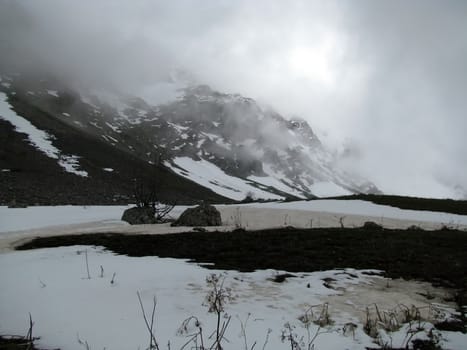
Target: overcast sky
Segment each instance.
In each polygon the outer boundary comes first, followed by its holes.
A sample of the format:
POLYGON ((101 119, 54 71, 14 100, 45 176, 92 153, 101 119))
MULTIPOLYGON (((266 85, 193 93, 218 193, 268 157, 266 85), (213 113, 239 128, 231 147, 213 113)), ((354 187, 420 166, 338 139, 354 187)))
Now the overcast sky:
POLYGON ((326 145, 340 151, 346 148, 350 150, 342 160, 346 166, 357 170, 386 192, 415 195, 445 197, 454 195, 452 188, 457 184, 467 188, 467 7, 467 1, 356 1, 190 0, 97 1, 93 0, 0 0, 0 51, 2 60, 48 65, 58 72, 96 84, 110 84, 136 93, 147 89, 156 81, 167 78, 169 72, 177 68, 190 72, 197 80, 225 92, 238 92, 271 105, 286 116, 299 115, 307 120, 326 145))

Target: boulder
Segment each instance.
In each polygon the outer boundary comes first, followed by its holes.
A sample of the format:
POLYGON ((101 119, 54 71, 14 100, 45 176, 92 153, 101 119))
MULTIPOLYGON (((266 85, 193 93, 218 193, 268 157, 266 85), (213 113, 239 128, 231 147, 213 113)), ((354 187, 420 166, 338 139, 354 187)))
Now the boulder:
POLYGON ((366 221, 363 226, 364 229, 375 230, 382 230, 383 228, 384 227, 372 221, 366 221))
POLYGON ((125 221, 132 225, 143 224, 155 224, 157 221, 155 217, 155 213, 153 208, 149 207, 131 207, 133 208, 126 209, 123 214, 121 220, 125 221))
POLYGON ((172 226, 193 226, 197 227, 208 226, 221 226, 222 224, 220 212, 213 206, 208 204, 203 204, 194 208, 190 208, 185 210, 180 216, 178 220, 173 223, 172 222, 172 226))

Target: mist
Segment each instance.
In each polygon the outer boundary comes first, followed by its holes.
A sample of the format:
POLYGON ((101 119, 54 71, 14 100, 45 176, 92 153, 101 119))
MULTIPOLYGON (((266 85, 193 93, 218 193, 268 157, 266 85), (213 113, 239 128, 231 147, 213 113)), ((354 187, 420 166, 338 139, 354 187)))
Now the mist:
POLYGON ((433 197, 459 197, 467 187, 467 116, 467 3, 463 1, 288 1, 222 1, 182 0, 169 2, 149 0, 134 1, 0 0, 0 64, 33 71, 50 71, 72 82, 94 87, 104 87, 144 96, 151 103, 159 100, 146 93, 159 83, 168 81, 174 71, 183 71, 193 80, 224 92, 239 93, 271 106, 286 116, 298 115, 307 120, 323 143, 337 153, 343 167, 361 174, 387 193, 433 197))

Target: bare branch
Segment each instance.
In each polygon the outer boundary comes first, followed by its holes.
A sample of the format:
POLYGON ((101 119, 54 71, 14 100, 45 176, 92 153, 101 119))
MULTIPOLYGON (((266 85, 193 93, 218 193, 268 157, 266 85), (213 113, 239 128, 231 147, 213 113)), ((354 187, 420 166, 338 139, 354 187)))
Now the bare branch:
POLYGON ((154 324, 155 311, 157 303, 156 297, 154 295, 153 300, 153 307, 151 317, 151 322, 148 321, 142 301, 139 291, 137 291, 137 294, 140 305, 145 323, 148 331, 150 335, 150 339, 149 350, 150 350, 154 349, 159 350, 159 347, 153 330, 154 324))

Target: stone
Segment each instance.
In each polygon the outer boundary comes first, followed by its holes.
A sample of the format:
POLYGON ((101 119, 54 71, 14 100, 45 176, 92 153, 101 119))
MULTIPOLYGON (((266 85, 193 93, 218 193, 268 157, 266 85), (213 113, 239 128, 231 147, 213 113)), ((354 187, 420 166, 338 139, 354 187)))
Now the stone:
POLYGON ((121 220, 125 221, 132 225, 143 224, 155 224, 157 221, 155 217, 155 210, 151 207, 131 207, 133 208, 126 209, 123 214, 121 220))
POLYGON ((172 226, 192 226, 196 227, 209 226, 221 226, 222 224, 220 212, 213 206, 208 204, 203 204, 193 208, 189 208, 184 211, 180 216, 178 220, 173 223, 172 222, 172 226))
POLYGON ((364 229, 375 230, 382 230, 383 228, 382 226, 372 221, 366 221, 363 226, 364 229))

